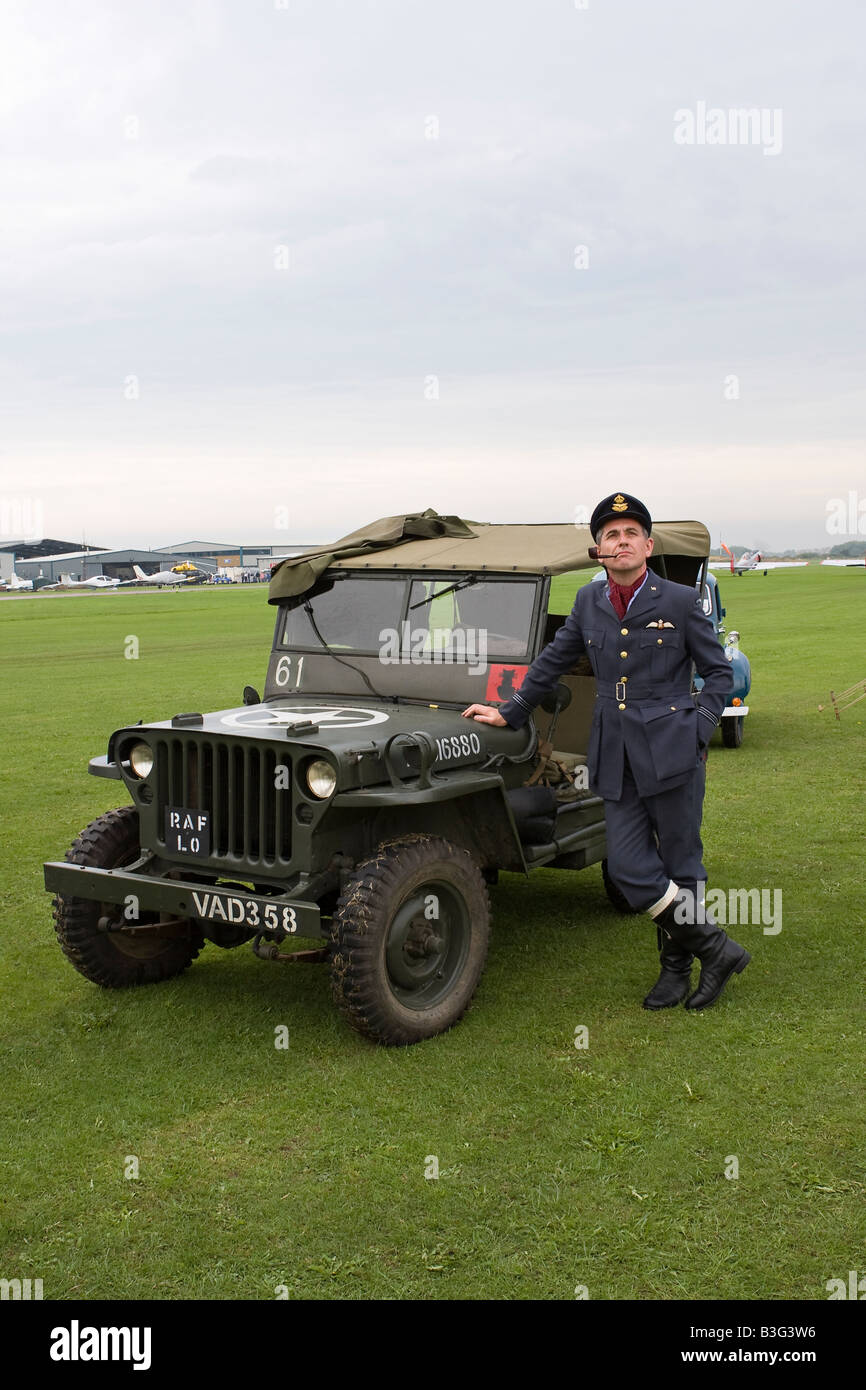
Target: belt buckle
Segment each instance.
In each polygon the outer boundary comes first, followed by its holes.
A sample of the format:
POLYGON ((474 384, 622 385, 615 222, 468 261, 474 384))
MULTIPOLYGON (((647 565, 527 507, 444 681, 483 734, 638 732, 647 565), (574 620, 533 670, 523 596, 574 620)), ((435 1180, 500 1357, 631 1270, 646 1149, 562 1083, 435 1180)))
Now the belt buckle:
POLYGON ((615 698, 620 702, 625 702, 626 697, 625 684, 624 680, 616 683, 615 688, 615 698))

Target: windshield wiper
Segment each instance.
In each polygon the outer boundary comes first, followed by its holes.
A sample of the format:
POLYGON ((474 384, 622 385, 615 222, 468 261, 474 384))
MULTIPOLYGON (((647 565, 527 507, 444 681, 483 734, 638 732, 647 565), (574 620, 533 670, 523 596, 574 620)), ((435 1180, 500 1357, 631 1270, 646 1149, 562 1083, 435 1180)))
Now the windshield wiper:
POLYGON ((367 687, 376 698, 384 700, 396 698, 383 695, 374 688, 367 675, 363 669, 357 667, 344 658, 337 655, 322 636, 314 617, 311 600, 309 598, 304 601, 303 606, 306 612, 311 626, 317 638, 328 654, 336 661, 361 676, 367 687))
POLYGON ((471 586, 478 582, 477 576, 470 575, 439 591, 421 600, 415 604, 410 606, 408 611, 413 611, 421 606, 425 606, 433 601, 455 591, 471 586))

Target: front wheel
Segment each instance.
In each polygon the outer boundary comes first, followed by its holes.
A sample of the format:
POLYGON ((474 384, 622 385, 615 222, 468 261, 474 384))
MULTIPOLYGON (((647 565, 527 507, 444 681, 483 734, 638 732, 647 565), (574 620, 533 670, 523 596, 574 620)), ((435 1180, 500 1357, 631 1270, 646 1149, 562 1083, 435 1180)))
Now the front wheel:
MULTIPOLYGON (((57 895, 54 900, 55 929, 63 952, 78 972, 103 988, 120 988, 161 981, 180 974, 196 958, 205 941, 195 923, 171 921, 161 926, 157 914, 142 914, 143 931, 124 928, 103 931, 98 924, 103 917, 114 923, 123 919, 123 905, 57 895)), ((132 806, 125 806, 99 816, 82 831, 66 854, 67 862, 107 869, 120 868, 134 861, 140 855, 138 811, 132 806)))
POLYGON ((331 981, 334 1000, 356 1030, 385 1045, 408 1045, 445 1031, 460 1019, 469 1007, 485 965, 489 938, 489 905, 485 881, 471 854, 443 839, 427 835, 414 835, 381 845, 373 856, 355 869, 339 900, 333 919, 331 981))
POLYGON ((745 715, 737 716, 722 717, 721 724, 722 739, 725 747, 734 748, 738 747, 742 744, 743 738, 745 715))

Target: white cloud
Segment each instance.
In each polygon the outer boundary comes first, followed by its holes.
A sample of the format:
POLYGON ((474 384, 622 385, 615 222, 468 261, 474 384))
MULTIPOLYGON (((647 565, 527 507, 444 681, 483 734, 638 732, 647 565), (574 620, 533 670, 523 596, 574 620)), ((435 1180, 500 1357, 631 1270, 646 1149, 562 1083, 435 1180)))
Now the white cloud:
MULTIPOLYGON (((863 470, 862 181, 851 175, 863 132, 855 55, 864 19, 850 0, 820 13, 772 0, 758 8, 742 0, 714 10, 675 0, 660 11, 629 0, 579 11, 556 0, 536 4, 293 1, 287 10, 206 0, 182 7, 94 1, 82 10, 50 2, 7 5, 0 29, 0 109, 5 129, 0 267, 3 283, 4 464, 55 496, 58 514, 112 542, 128 538, 128 510, 111 500, 148 477, 173 500, 172 534, 200 532, 196 507, 216 476, 262 488, 296 470, 304 525, 315 540, 336 522, 332 478, 340 478, 341 531, 398 505, 459 505, 424 493, 428 478, 479 507, 494 468, 501 518, 525 514, 525 477, 554 517, 574 460, 592 459, 593 477, 640 457, 652 486, 663 476, 684 510, 737 518, 732 504, 772 527, 780 499, 761 479, 786 480, 784 524, 812 534, 811 471, 855 487, 863 470), (784 151, 771 161, 755 149, 686 149, 673 143, 673 112, 697 102, 784 108, 784 151), (138 402, 123 401, 122 382, 132 372, 142 384, 138 402), (741 381, 738 401, 724 401, 721 382, 733 372, 741 381), (424 401, 422 381, 439 375, 439 402, 424 401), (289 271, 274 269, 275 246, 289 246, 289 271), (588 246, 589 268, 574 269, 575 245, 588 246)), ((215 512, 205 530, 256 524, 256 500, 215 512)))

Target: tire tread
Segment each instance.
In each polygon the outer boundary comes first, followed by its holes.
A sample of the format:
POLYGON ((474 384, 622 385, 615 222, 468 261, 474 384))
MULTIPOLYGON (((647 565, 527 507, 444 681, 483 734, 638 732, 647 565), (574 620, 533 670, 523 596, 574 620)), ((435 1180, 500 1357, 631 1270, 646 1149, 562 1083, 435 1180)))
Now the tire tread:
POLYGON ((481 872, 470 853, 439 837, 417 833, 383 842, 370 858, 357 867, 339 897, 333 918, 334 928, 331 963, 332 999, 356 1032, 386 1045, 406 1046, 449 1029, 463 1017, 471 1005, 474 990, 486 964, 489 935, 489 894, 481 872), (448 1019, 430 1030, 420 1018, 413 1028, 390 1012, 378 986, 379 926, 407 873, 420 869, 438 856, 470 871, 470 884, 483 914, 483 950, 475 968, 476 981, 460 1007, 443 1010, 444 1003, 437 1006, 448 1019))

